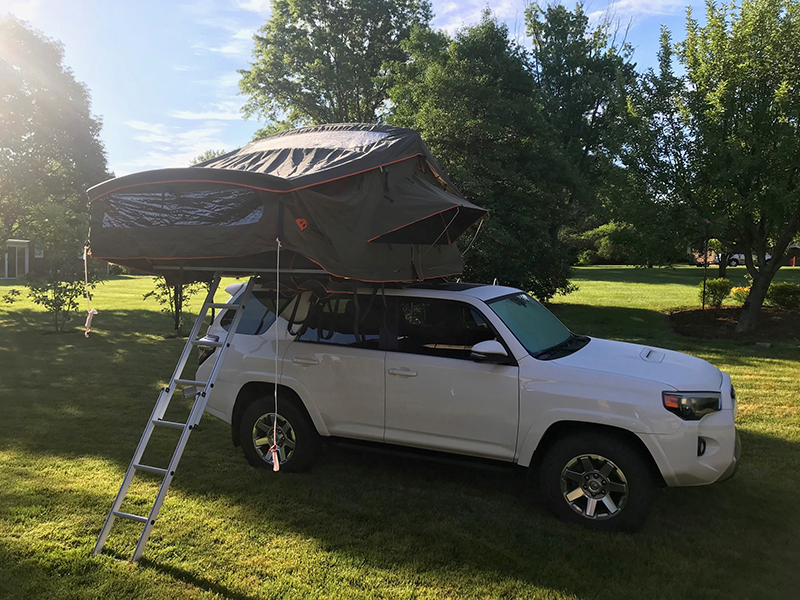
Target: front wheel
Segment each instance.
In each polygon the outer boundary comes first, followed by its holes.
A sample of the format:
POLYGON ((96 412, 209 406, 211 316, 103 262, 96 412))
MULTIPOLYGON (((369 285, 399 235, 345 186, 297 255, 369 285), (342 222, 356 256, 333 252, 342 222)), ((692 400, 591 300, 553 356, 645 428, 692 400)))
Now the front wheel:
POLYGON ((633 531, 641 526, 650 512, 655 496, 656 485, 649 466, 639 449, 619 437, 599 432, 582 432, 557 440, 543 458, 539 472, 539 483, 546 505, 561 519, 598 530, 633 531))
POLYGON ((273 398, 259 398, 247 407, 242 416, 240 428, 240 439, 243 452, 249 463, 257 468, 273 469, 273 460, 270 447, 276 442, 280 471, 297 472, 308 470, 315 461, 320 442, 320 437, 312 422, 301 408, 297 407, 294 400, 279 398, 277 414, 273 398))
POLYGON ((739 260, 735 258, 731 258, 728 262, 728 265, 731 267, 735 267, 739 266, 739 260))

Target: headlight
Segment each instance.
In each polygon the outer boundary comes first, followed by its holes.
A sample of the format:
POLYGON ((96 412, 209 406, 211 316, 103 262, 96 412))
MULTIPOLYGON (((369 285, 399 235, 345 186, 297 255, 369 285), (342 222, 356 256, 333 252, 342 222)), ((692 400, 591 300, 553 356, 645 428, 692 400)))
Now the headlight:
POLYGON ((721 410, 721 397, 719 392, 662 392, 663 405, 666 409, 685 420, 700 420, 704 415, 721 410))

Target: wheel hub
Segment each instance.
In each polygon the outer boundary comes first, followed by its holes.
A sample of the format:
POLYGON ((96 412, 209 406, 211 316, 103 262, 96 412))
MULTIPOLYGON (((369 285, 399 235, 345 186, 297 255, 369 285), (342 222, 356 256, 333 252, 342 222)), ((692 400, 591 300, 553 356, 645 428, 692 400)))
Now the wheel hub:
POLYGON ((256 451, 261 458, 270 464, 274 461, 270 450, 274 443, 278 454, 279 462, 284 463, 291 459, 294 453, 296 444, 295 432, 289 421, 279 414, 267 413, 257 420, 252 431, 252 440, 256 451))
POLYGON ((618 514, 626 502, 628 495, 628 485, 624 475, 617 465, 605 457, 594 454, 584 454, 574 458, 567 463, 561 474, 561 488, 564 499, 574 511, 589 519, 604 519, 618 514))

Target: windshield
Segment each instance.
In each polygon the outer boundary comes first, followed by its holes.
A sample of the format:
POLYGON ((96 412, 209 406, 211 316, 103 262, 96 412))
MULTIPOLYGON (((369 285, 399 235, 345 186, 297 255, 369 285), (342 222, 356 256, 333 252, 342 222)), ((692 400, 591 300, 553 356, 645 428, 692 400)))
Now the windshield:
POLYGON ((504 323, 531 355, 535 355, 564 342, 571 338, 571 333, 558 319, 536 300, 522 292, 489 301, 486 303, 504 323))

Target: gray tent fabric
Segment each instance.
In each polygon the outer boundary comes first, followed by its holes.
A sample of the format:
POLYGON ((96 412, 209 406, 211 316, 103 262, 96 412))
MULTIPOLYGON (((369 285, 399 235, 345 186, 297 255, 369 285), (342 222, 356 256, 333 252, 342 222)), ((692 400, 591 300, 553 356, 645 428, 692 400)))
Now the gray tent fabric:
POLYGON ((487 212, 466 200, 447 179, 416 131, 383 125, 339 124, 305 128, 274 135, 193 167, 142 172, 107 181, 89 189, 91 225, 90 244, 92 256, 147 271, 167 274, 173 282, 207 279, 213 269, 233 274, 275 267, 276 237, 281 239, 285 269, 305 270, 364 282, 410 282, 459 274, 464 266, 454 241, 487 212))

